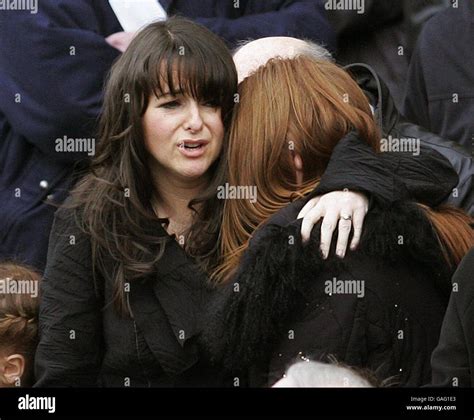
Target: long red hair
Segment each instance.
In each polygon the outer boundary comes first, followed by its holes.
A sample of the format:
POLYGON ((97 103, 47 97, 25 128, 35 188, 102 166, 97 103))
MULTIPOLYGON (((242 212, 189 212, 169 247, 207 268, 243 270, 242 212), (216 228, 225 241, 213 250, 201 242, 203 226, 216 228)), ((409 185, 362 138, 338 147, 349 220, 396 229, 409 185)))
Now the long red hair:
POLYGON ((254 204, 248 200, 225 200, 221 240, 222 263, 214 274, 215 281, 221 282, 228 278, 237 265, 253 232, 274 213, 285 206, 296 197, 313 189, 326 168, 333 150, 340 139, 353 129, 377 151, 379 135, 367 98, 357 84, 342 68, 330 62, 303 57, 271 60, 239 85, 240 100, 236 107, 231 125, 228 154, 229 184, 233 186, 256 186, 258 199, 254 204), (303 161, 304 173, 303 185, 297 185, 293 160, 295 154, 300 155, 303 161))

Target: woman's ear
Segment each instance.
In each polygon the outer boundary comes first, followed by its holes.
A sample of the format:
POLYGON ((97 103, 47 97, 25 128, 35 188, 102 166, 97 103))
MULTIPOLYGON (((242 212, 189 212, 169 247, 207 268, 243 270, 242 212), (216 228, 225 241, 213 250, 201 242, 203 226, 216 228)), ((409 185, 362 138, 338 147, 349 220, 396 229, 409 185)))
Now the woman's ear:
POLYGON ((25 369, 25 359, 23 355, 17 354, 13 354, 4 358, 1 368, 1 372, 0 373, 3 378, 3 382, 7 384, 7 386, 13 386, 18 384, 22 377, 25 369))
POLYGON ((302 185, 303 183, 304 178, 303 171, 303 163, 302 159, 300 155, 294 152, 293 159, 296 175, 296 181, 298 185, 302 185))

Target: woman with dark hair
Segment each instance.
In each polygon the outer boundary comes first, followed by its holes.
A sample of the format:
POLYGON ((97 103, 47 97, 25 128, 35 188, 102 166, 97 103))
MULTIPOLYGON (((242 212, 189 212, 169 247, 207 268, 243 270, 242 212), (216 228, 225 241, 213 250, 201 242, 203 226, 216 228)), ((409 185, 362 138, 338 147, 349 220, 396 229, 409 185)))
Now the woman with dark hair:
POLYGON ((215 244, 220 225, 219 208, 222 202, 215 195, 216 187, 223 184, 224 169, 221 151, 225 146, 224 133, 233 105, 237 82, 236 70, 229 52, 223 41, 204 27, 181 18, 172 18, 165 22, 154 23, 139 32, 127 50, 114 64, 106 86, 103 110, 100 122, 100 142, 88 173, 76 186, 65 206, 56 213, 42 289, 43 298, 40 313, 40 340, 36 356, 36 386, 183 386, 216 384, 217 376, 201 368, 195 339, 200 329, 200 314, 208 296, 206 270, 216 250, 215 244))
MULTIPOLYGON (((390 208, 376 201, 367 216, 359 250, 349 252, 343 260, 334 256, 334 246, 327 260, 318 255, 319 242, 313 234, 305 247, 298 234, 302 222, 297 217, 325 170, 331 157, 342 147, 357 147, 358 137, 366 141, 366 147, 376 159, 380 135, 365 95, 348 73, 333 63, 301 57, 290 59, 272 59, 240 84, 239 91, 241 100, 236 107, 229 137, 229 183, 237 185, 256 185, 259 193, 256 203, 228 199, 224 206, 221 240, 222 261, 212 277, 219 284, 227 284, 225 291, 216 303, 206 336, 211 354, 244 383, 254 386, 269 385, 281 378, 287 366, 299 355, 310 359, 325 360, 329 355, 348 365, 372 370, 380 380, 415 386, 430 382, 430 356, 437 342, 450 288, 450 275, 474 241, 467 216, 456 208, 432 209, 409 201, 395 200, 390 208), (287 203, 298 196, 304 198, 289 205, 287 203), (242 160, 249 162, 245 168, 240 165, 242 160)), ((386 184, 387 193, 394 194, 395 184, 386 184)), ((351 227, 344 218, 340 222, 340 230, 351 227)), ((361 166, 359 179, 363 179, 367 171, 361 166)))

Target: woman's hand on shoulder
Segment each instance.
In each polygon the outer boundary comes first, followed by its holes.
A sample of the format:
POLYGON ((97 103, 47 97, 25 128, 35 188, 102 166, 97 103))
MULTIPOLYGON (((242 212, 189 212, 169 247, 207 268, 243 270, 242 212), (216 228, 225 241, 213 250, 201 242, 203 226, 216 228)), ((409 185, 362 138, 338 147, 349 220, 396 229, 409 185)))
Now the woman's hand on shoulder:
POLYGON ((350 233, 353 229, 353 236, 350 246, 350 250, 355 250, 359 243, 361 236, 364 219, 368 209, 368 198, 362 193, 345 190, 331 192, 314 198, 308 201, 298 215, 298 219, 303 218, 301 232, 303 243, 308 242, 312 230, 314 226, 322 217, 320 248, 324 259, 328 257, 334 230, 338 225, 338 235, 336 249, 336 254, 343 259, 346 253, 350 233))

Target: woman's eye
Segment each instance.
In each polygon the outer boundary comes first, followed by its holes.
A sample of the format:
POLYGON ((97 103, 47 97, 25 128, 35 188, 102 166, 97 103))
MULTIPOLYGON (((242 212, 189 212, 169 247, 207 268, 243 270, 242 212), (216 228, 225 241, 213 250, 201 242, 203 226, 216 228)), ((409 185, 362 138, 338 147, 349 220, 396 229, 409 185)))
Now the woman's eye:
POLYGON ((221 106, 215 101, 205 101, 207 102, 203 102, 202 105, 208 107, 214 108, 218 108, 221 106))
POLYGON ((176 108, 180 106, 180 102, 177 100, 173 100, 160 105, 159 107, 161 108, 172 109, 176 108))

